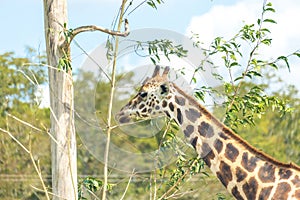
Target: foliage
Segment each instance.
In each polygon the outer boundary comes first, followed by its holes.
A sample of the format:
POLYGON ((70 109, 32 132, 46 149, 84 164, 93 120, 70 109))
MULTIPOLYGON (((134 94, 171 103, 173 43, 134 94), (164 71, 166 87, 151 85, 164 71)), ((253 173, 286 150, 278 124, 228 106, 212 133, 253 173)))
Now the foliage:
POLYGON ((0 79, 1 79, 0 86, 0 112, 2 116, 6 110, 8 111, 22 101, 30 103, 32 105, 39 103, 40 99, 36 99, 36 93, 38 89, 36 85, 32 84, 33 80, 36 83, 42 84, 46 81, 45 71, 39 66, 33 66, 29 67, 28 65, 32 65, 32 63, 38 62, 42 64, 45 63, 45 56, 38 56, 34 57, 34 54, 36 54, 33 49, 27 48, 28 56, 33 58, 33 61, 25 57, 15 57, 13 52, 8 52, 0 55, 0 72, 1 70, 0 79))
MULTIPOLYGON (((81 200, 88 199, 82 194, 84 194, 83 190, 85 189, 93 193, 97 192, 99 190, 103 187, 103 182, 100 180, 92 177, 88 177, 86 178, 85 178, 79 183, 78 188, 79 188, 78 195, 79 195, 78 199, 81 200)), ((109 191, 111 191, 113 186, 112 184, 108 184, 107 189, 109 191)))
POLYGON ((153 8, 157 9, 157 4, 160 4, 165 2, 162 0, 147 0, 147 4, 153 8))
MULTIPOLYGON (((40 65, 45 63, 45 56, 40 55, 31 48, 27 48, 27 57, 16 57, 13 52, 8 52, 0 55, 0 76, 1 80, 0 85, 0 113, 0 128, 8 131, 21 143, 32 152, 35 161, 41 164, 41 170, 43 174, 50 174, 50 153, 49 138, 46 133, 49 126, 49 109, 39 107, 40 101, 37 95, 38 91, 38 84, 43 84, 46 80, 46 71, 40 65), (37 130, 32 127, 39 127, 42 132, 37 130), (20 120, 26 121, 30 126, 23 123, 20 120)), ((1 178, 0 187, 0 198, 18 199, 35 198, 41 197, 44 195, 34 190, 29 185, 35 186, 39 185, 38 178, 32 164, 31 157, 5 133, 0 131, 0 141, 1 145, 0 154, 0 174, 1 178)), ((51 183, 47 176, 45 176, 45 181, 48 187, 51 183)))
MULTIPOLYGON (((268 24, 276 24, 275 20, 271 19, 269 15, 275 11, 271 3, 264 2, 261 18, 258 19, 256 24, 244 25, 235 36, 227 41, 220 37, 217 37, 212 43, 209 49, 204 51, 208 58, 219 56, 223 61, 223 66, 227 69, 230 79, 229 81, 225 80, 221 74, 216 76, 223 81, 222 91, 217 94, 222 95, 226 99, 224 103, 226 108, 224 123, 232 128, 236 128, 241 125, 250 124, 254 125, 255 119, 260 118, 267 108, 271 108, 278 111, 282 116, 291 111, 284 100, 281 98, 276 96, 268 95, 265 88, 255 85, 250 86, 247 82, 256 81, 264 78, 262 71, 270 67, 278 70, 279 61, 284 61, 288 69, 290 68, 288 60, 289 56, 299 56, 297 51, 287 56, 280 56, 272 61, 260 59, 259 50, 263 46, 270 46, 272 40, 269 36, 271 32, 268 27, 268 24), (241 53, 244 49, 248 49, 248 53, 241 53), (241 88, 246 88, 242 92, 241 88), (243 64, 243 60, 247 61, 243 64)), ((195 95, 202 101, 206 91, 201 89, 195 95)), ((210 90, 214 94, 217 90, 210 90)), ((204 68, 200 64, 200 69, 204 68)))
MULTIPOLYGON (((195 91, 195 96, 203 102, 206 94, 223 96, 225 100, 221 107, 216 107, 213 112, 220 118, 224 118, 224 122, 252 144, 280 160, 287 162, 291 159, 300 165, 300 132, 298 124, 300 123, 300 101, 298 97, 298 91, 292 86, 284 86, 277 90, 272 87, 273 83, 281 83, 273 73, 283 65, 288 69, 292 68, 288 60, 293 56, 300 57, 299 51, 270 60, 262 59, 258 53, 262 46, 268 46, 272 43, 271 32, 267 26, 277 23, 269 16, 275 11, 271 3, 264 3, 262 14, 255 24, 247 24, 242 27, 235 36, 227 41, 221 37, 217 37, 211 44, 209 49, 204 49, 207 59, 200 63, 196 71, 204 70, 204 64, 215 58, 222 58, 222 69, 226 69, 229 75, 229 81, 221 74, 213 74, 216 79, 221 80, 223 84, 218 87, 202 86, 195 91)), ((110 173, 120 178, 116 180, 110 178, 109 190, 110 198, 119 199, 125 190, 127 199, 168 199, 172 198, 189 199, 229 199, 228 195, 216 180, 211 177, 204 164, 203 160, 199 159, 191 147, 183 152, 182 147, 186 145, 178 126, 173 122, 163 121, 167 124, 153 137, 137 141, 136 137, 140 136, 143 124, 132 131, 138 134, 130 137, 118 129, 112 136, 112 141, 115 145, 119 145, 126 150, 137 152, 145 152, 157 149, 161 151, 172 149, 177 157, 176 162, 152 172, 134 175, 110 169, 110 173), (126 190, 127 182, 132 175, 134 180, 130 183, 131 187, 126 190)), ((9 117, 7 113, 25 120, 34 126, 46 131, 49 126, 49 109, 39 107, 39 101, 36 94, 38 90, 37 84, 43 84, 46 79, 46 72, 39 64, 35 65, 27 63, 45 63, 45 56, 37 56, 32 60, 32 55, 36 55, 33 49, 29 49, 29 56, 18 58, 11 52, 0 55, 0 89, 0 127, 8 130, 23 144, 31 148, 36 160, 39 160, 43 175, 51 174, 49 137, 45 132, 41 133, 9 117)), ((93 177, 102 173, 103 167, 100 161, 92 156, 78 138, 78 171, 88 176, 83 177, 79 185, 79 198, 83 199, 99 197, 104 186, 102 179, 93 177)), ((7 174, 35 175, 30 159, 9 137, 1 132, 0 137, 1 146, 0 153, 0 175, 7 174)), ((95 90, 96 114, 102 127, 106 127, 106 121, 111 83, 107 81, 93 82, 96 78, 93 73, 79 71, 79 75, 75 82, 78 86, 74 96, 81 95, 85 97, 95 90)), ((172 55, 184 57, 189 53, 180 45, 174 44, 168 39, 143 42, 136 41, 136 50, 147 50, 146 56, 155 64, 160 62, 162 56, 172 60, 172 55)), ((0 198, 21 199, 43 198, 43 195, 30 188, 30 184, 36 186, 36 181, 30 180, 14 182, 10 180, 0 182, 0 198)), ((119 85, 131 82, 132 74, 125 77, 121 74, 116 77, 119 85)), ((62 59, 61 68, 65 70, 70 69, 69 58, 62 59)), ((149 6, 155 8, 164 1, 156 0, 146 1, 149 6)), ((108 42, 108 57, 113 55, 113 37, 108 42)), ((123 105, 126 100, 121 98, 115 98, 115 105, 123 105)), ((117 91, 116 96, 129 96, 128 91, 117 91)), ((79 104, 86 104, 85 99, 81 99, 79 104)), ((161 161, 156 159, 157 165, 161 166, 161 161)), ((46 183, 50 187, 51 182, 48 178, 46 183)), ((194 46, 199 46, 200 42, 196 41, 194 46)), ((147 120, 143 125, 152 123, 147 120)), ((196 77, 191 80, 197 83, 196 77)))

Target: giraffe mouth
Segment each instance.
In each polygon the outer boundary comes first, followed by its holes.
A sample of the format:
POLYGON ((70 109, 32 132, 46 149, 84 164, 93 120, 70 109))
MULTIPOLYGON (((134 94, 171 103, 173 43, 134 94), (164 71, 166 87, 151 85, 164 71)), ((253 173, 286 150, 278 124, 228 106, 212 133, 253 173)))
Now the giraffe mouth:
MULTIPOLYGON (((137 122, 151 120, 152 118, 151 116, 147 114, 133 113, 128 114, 123 111, 118 113, 115 116, 116 121, 120 124, 127 124, 137 122)), ((163 117, 161 116, 157 116, 154 118, 159 117, 163 117)))
POLYGON ((116 121, 121 124, 123 124, 128 123, 132 120, 130 116, 125 114, 126 113, 122 111, 120 112, 115 115, 115 117, 116 121))

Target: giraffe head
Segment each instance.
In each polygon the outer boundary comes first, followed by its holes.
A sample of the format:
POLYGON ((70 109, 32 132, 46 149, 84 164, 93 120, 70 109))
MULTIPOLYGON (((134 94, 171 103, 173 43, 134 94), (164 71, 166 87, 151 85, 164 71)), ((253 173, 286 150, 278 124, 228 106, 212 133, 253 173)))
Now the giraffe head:
POLYGON ((146 119, 154 118, 160 116, 164 116, 164 106, 165 108, 167 103, 166 99, 171 97, 169 97, 170 89, 169 88, 170 83, 167 77, 170 69, 169 67, 166 67, 160 76, 160 66, 156 66, 153 74, 151 78, 148 77, 143 83, 137 95, 132 98, 129 103, 124 106, 116 116, 117 121, 120 123, 127 123, 133 120, 146 119))

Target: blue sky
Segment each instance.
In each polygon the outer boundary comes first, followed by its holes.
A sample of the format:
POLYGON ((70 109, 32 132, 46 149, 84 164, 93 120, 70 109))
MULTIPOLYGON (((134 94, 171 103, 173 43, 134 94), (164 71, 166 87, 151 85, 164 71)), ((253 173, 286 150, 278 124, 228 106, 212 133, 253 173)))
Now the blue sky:
MULTIPOLYGON (((133 30, 144 28, 157 28, 166 29, 189 35, 190 31, 199 33, 204 44, 208 44, 212 39, 218 36, 231 37, 236 33, 243 23, 255 23, 261 10, 262 4, 262 0, 190 0, 186 1, 180 0, 164 0, 164 4, 159 5, 157 10, 151 8, 145 4, 127 17, 130 23, 130 29, 133 30)), ((0 54, 9 51, 13 51, 20 56, 25 56, 25 46, 29 46, 41 51, 45 49, 44 38, 43 9, 43 5, 41 0, 0 0, 0 25, 2 29, 0 40, 0 54)), ((272 2, 277 12, 274 16, 278 23, 271 28, 273 40, 271 48, 265 48, 262 52, 266 58, 273 58, 279 55, 286 55, 300 48, 300 1, 288 0, 284 1, 280 0, 273 0, 272 2)), ((110 28, 113 20, 119 8, 121 0, 68 0, 69 28, 75 28, 82 25, 88 25, 92 24, 110 28)), ((105 42, 107 35, 97 32, 79 34, 76 40, 85 51, 90 52, 98 46, 105 42)), ((293 58, 291 61, 291 74, 286 70, 280 72, 283 79, 292 84, 299 85, 300 61, 293 58)), ((72 58, 76 66, 83 62, 85 58, 79 48, 73 44, 72 47, 72 58)), ((135 5, 143 0, 137 0, 135 5)))
MULTIPOLYGON (((27 0, 23 1, 17 0, 0 0, 0 24, 3 29, 0 39, 0 53, 8 51, 14 51, 18 54, 22 54, 26 45, 30 46, 37 49, 44 49, 44 35, 43 12, 43 6, 42 1, 34 0, 27 0)), ((185 33, 187 27, 192 17, 198 15, 205 13, 215 5, 221 4, 219 0, 214 1, 206 0, 201 1, 197 0, 181 1, 183 0, 165 0, 165 4, 159 5, 157 10, 151 8, 145 4, 128 16, 131 29, 150 28, 163 28, 172 30, 181 33, 185 33)), ((116 14, 120 4, 121 0, 70 0, 68 3, 69 27, 74 28, 81 25, 93 24, 109 28, 116 14)), ((83 38, 84 47, 90 49, 94 48, 105 41, 105 35, 98 33, 89 33, 78 38, 79 42, 83 38)), ((233 3, 235 1, 229 0, 227 4, 233 3)), ((138 0, 135 2, 142 2, 138 0)))

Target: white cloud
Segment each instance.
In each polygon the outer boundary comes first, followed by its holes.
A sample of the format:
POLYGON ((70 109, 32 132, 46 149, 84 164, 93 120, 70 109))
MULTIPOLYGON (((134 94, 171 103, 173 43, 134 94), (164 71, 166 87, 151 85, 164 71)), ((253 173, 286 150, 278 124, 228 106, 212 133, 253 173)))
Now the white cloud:
MULTIPOLYGON (((191 31, 194 33, 198 33, 200 37, 199 40, 203 42, 205 47, 207 47, 215 37, 221 36, 228 40, 236 34, 243 24, 247 24, 256 23, 257 19, 260 18, 262 7, 262 1, 258 0, 242 0, 233 5, 226 6, 222 5, 218 5, 213 7, 206 13, 202 15, 193 17, 186 31, 186 34, 191 35, 191 31)), ((271 32, 272 43, 271 47, 261 48, 259 52, 266 59, 278 57, 280 55, 286 55, 300 49, 300 11, 300 1, 286 0, 287 1, 277 0, 273 0, 272 3, 276 11, 275 14, 269 13, 268 17, 273 19, 278 23, 268 27, 271 32)), ((290 64, 292 73, 288 73, 286 69, 284 74, 281 76, 287 78, 287 82, 299 86, 299 79, 294 72, 300 71, 299 59, 293 59, 290 64)))
POLYGON ((187 34, 190 34, 191 32, 199 34, 199 39, 207 45, 216 37, 221 36, 228 39, 228 38, 233 36, 238 30, 242 25, 245 21, 247 23, 254 22, 259 13, 260 12, 256 9, 260 7, 258 2, 245 1, 241 1, 236 4, 230 6, 220 5, 215 6, 208 12, 203 15, 193 17, 187 29, 187 34))

